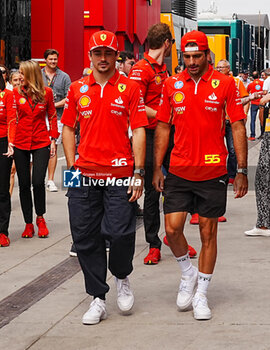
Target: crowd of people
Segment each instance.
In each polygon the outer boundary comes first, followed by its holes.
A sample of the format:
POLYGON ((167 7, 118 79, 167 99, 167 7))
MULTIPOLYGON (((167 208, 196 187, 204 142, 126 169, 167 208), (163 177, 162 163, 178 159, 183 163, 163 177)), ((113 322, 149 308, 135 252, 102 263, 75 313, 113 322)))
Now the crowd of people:
POLYGON ((94 297, 82 320, 83 324, 96 324, 107 317, 106 296, 110 288, 106 281, 107 267, 115 277, 118 307, 124 313, 129 313, 135 302, 129 279, 135 248, 137 200, 144 194, 143 217, 145 237, 149 250, 143 264, 156 266, 161 259, 160 220, 160 195, 164 197, 165 235, 163 242, 170 248, 182 272, 176 303, 181 312, 192 306, 195 320, 209 319, 213 316, 208 305, 207 292, 216 263, 218 221, 226 221, 225 215, 228 183, 234 186, 235 198, 242 198, 248 192, 247 141, 256 141, 256 120, 259 116, 262 143, 256 177, 256 195, 258 214, 257 226, 244 234, 270 236, 269 172, 270 120, 266 106, 270 99, 270 69, 250 74, 243 72, 239 77, 233 77, 228 60, 221 60, 215 68, 209 59, 210 53, 206 35, 198 31, 189 32, 181 38, 182 64, 176 67, 171 77, 164 62, 170 54, 175 41, 168 25, 159 22, 148 30, 148 51, 138 63, 131 52, 119 52, 116 35, 107 31, 95 32, 89 40, 90 68, 85 69, 81 79, 72 83, 68 75, 58 68, 59 51, 52 49, 45 50, 44 57, 46 65, 42 70, 37 62, 32 60, 21 62, 19 70, 12 70, 10 76, 7 67, 0 64, 0 247, 10 246, 9 225, 14 177, 17 171, 21 207, 25 224, 22 238, 32 238, 35 232, 33 221, 33 201, 39 238, 46 238, 50 234, 44 216, 46 209, 46 189, 52 193, 58 191, 54 178, 57 161, 57 145, 63 143, 68 168, 83 179, 79 187, 70 187, 67 191, 70 227, 73 240, 72 254, 78 257, 84 275, 86 292, 94 297), (193 266, 190 259, 198 254, 187 242, 184 228, 188 213, 192 214, 191 223, 199 224, 201 244, 198 267, 193 266), (246 136, 246 120, 250 108, 250 137, 246 136), (109 255, 107 263, 106 242, 109 242, 109 255), (49 176, 45 187, 45 180, 47 171, 49 176))

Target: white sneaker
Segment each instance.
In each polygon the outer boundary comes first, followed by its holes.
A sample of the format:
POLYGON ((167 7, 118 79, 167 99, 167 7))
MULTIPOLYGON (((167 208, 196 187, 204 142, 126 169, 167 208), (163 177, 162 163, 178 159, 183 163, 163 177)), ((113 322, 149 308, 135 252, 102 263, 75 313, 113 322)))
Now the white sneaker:
POLYGON ((107 314, 105 301, 100 299, 101 298, 96 298, 91 302, 89 310, 83 315, 82 322, 83 324, 87 324, 91 325, 99 323, 100 321, 105 319, 107 318, 107 314))
POLYGON ((265 236, 270 237, 270 229, 262 229, 255 227, 251 230, 247 231, 245 231, 245 235, 250 236, 265 236))
POLYGON ((192 299, 195 293, 195 289, 197 285, 198 279, 198 270, 197 268, 193 266, 193 272, 194 272, 192 276, 182 276, 181 279, 179 287, 176 304, 181 311, 185 310, 191 305, 192 301, 192 299))
POLYGON ((208 320, 212 318, 210 307, 209 309, 208 304, 207 297, 203 294, 197 292, 194 297, 192 301, 193 310, 194 318, 197 320, 208 320))
POLYGON ((130 285, 128 277, 124 278, 126 279, 119 279, 115 278, 116 282, 118 296, 117 297, 117 304, 119 308, 122 312, 128 312, 132 309, 134 302, 134 296, 130 288, 130 285))
POLYGON ((53 192, 57 192, 58 190, 58 189, 53 180, 48 180, 46 187, 48 191, 53 192))

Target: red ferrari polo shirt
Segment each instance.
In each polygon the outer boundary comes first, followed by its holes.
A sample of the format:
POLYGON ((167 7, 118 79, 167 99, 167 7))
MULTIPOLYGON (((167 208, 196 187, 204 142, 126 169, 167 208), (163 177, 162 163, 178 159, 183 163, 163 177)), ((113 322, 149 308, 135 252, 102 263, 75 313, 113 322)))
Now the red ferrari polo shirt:
MULTIPOLYGON (((129 74, 129 78, 139 83, 140 88, 142 92, 144 99, 145 105, 152 108, 152 109, 157 110, 159 105, 162 88, 164 82, 168 75, 167 71, 166 64, 159 65, 152 57, 147 54, 144 54, 144 58, 136 63, 132 68, 129 74)), ((157 122, 157 118, 149 119, 149 126, 146 128, 155 129, 157 122)))
POLYGON ((227 173, 226 165, 227 151, 224 144, 225 124, 225 106, 230 116, 231 123, 245 118, 241 100, 233 78, 224 75, 214 70, 210 65, 208 71, 201 77, 197 83, 191 78, 186 69, 184 72, 169 78, 165 81, 159 109, 157 115, 157 120, 167 123, 173 123, 175 127, 174 147, 171 154, 170 167, 170 172, 185 179, 193 181, 202 181, 212 179, 218 177, 227 173))
POLYGON ((16 130, 16 134, 14 143, 15 147, 25 150, 32 150, 42 148, 48 146, 51 142, 49 137, 58 138, 59 134, 57 128, 57 121, 56 110, 54 104, 53 94, 52 89, 45 87, 45 99, 44 103, 35 103, 25 94, 20 94, 18 90, 14 88, 14 94, 17 108, 18 118, 16 130), (46 122, 46 115, 47 113, 50 128, 48 132, 46 122))
POLYGON ((116 71, 113 77, 102 86, 96 82, 93 73, 89 76, 72 83, 69 90, 63 115, 61 119, 62 123, 74 129, 79 121, 81 134, 80 143, 78 149, 79 157, 74 164, 75 168, 79 168, 83 175, 95 178, 104 178, 113 176, 117 178, 133 176, 133 159, 131 146, 128 134, 128 128, 130 124, 132 130, 148 125, 148 121, 145 110, 144 102, 138 85, 116 71))
POLYGON ((9 142, 13 142, 14 140, 14 135, 12 135, 12 130, 14 134, 14 127, 16 123, 16 106, 13 93, 12 91, 5 89, 3 89, 5 90, 0 92, 0 138, 7 137, 9 142), (13 127, 10 126, 13 124, 13 127))
MULTIPOLYGON (((247 89, 248 93, 253 94, 255 92, 263 92, 263 84, 264 82, 259 79, 256 79, 248 85, 247 89)), ((251 101, 251 104, 258 105, 260 104, 260 97, 259 99, 255 99, 251 101)))

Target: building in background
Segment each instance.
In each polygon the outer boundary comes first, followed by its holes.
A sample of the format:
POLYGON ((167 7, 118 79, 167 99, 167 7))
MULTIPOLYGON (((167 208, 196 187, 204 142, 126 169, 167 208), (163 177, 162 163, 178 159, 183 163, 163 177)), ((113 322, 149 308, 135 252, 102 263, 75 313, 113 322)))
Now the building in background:
POLYGON ((0 34, 1 43, 0 52, 0 62, 11 68, 18 67, 19 61, 34 58, 43 66, 43 52, 50 47, 59 50, 59 67, 70 74, 72 80, 78 79, 81 75, 84 67, 89 66, 88 51, 88 44, 89 38, 94 32, 102 29, 109 30, 115 33, 119 42, 119 49, 134 52, 136 59, 140 59, 147 48, 147 33, 150 26, 160 21, 169 24, 176 40, 176 45, 174 45, 172 57, 166 62, 171 73, 177 65, 180 57, 179 51, 181 38, 186 32, 197 28, 197 0, 191 0, 55 0, 0 0, 1 11, 0 34))
POLYGON ((165 61, 170 72, 174 72, 174 68, 181 62, 180 51, 180 44, 182 36, 187 32, 193 30, 197 29, 197 0, 161 0, 161 21, 169 25, 174 38, 175 38, 176 42, 172 50, 172 58, 166 58, 165 61))
POLYGON ((240 71, 247 70, 251 72, 255 70, 261 70, 269 67, 269 23, 267 15, 250 15, 239 15, 235 14, 231 17, 223 17, 214 13, 208 13, 199 13, 198 26, 199 30, 205 32, 209 38, 210 47, 218 59, 227 59, 230 61, 231 69, 236 76, 240 71))

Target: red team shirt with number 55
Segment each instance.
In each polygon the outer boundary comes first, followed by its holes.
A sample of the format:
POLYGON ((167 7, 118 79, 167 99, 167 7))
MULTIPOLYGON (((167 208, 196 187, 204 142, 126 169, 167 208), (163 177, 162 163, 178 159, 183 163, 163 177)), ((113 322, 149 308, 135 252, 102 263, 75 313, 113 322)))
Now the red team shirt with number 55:
POLYGON ((128 135, 128 126, 130 125, 132 130, 148 125, 148 120, 146 115, 144 102, 138 85, 122 75, 121 76, 117 70, 114 75, 103 87, 95 81, 93 74, 71 84, 61 122, 73 129, 79 121, 80 125, 81 140, 78 149, 79 157, 74 164, 75 168, 79 168, 83 175, 94 178, 99 178, 103 179, 112 176, 118 178, 133 176, 133 159, 130 141, 128 135))
POLYGON ((192 181, 204 181, 219 177, 227 173, 226 164, 227 154, 227 150, 224 144, 225 126, 225 107, 232 123, 245 118, 241 100, 233 78, 224 75, 214 70, 210 65, 208 70, 196 83, 190 76, 186 70, 178 75, 169 78, 165 81, 159 108, 157 115, 157 120, 175 125, 174 147, 171 154, 170 167, 169 171, 173 174, 182 178, 192 181))

